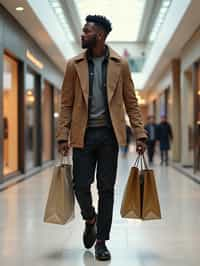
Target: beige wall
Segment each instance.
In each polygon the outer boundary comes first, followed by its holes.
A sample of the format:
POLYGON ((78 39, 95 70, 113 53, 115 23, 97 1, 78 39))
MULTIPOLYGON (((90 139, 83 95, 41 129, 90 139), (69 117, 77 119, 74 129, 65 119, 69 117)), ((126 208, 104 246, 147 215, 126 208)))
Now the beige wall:
POLYGON ((192 82, 192 66, 194 62, 200 59, 200 32, 197 32, 192 39, 184 48, 181 55, 181 66, 182 70, 181 75, 181 95, 182 95, 181 99, 182 123, 181 122, 182 140, 181 138, 182 152, 181 163, 184 165, 193 165, 193 149, 191 149, 189 141, 189 131, 193 131, 194 115, 193 111, 194 107, 193 93, 192 82))

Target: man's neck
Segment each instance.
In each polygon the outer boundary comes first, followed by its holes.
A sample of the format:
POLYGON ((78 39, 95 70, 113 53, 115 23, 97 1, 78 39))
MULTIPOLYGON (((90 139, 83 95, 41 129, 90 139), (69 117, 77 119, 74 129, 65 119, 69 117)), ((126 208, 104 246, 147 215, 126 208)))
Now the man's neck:
POLYGON ((106 48, 104 44, 103 46, 97 47, 95 47, 91 49, 91 53, 93 57, 101 57, 105 55, 105 50, 106 48))

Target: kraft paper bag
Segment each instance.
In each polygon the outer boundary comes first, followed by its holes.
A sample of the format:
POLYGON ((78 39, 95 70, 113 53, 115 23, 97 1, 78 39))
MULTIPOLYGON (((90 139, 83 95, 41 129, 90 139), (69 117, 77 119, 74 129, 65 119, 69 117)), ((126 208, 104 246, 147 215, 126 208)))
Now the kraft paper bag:
POLYGON ((140 218, 141 216, 141 207, 140 190, 140 186, 139 169, 136 167, 132 167, 129 176, 128 181, 126 185, 121 206, 120 213, 123 218, 140 218))
POLYGON ((68 164, 60 163, 60 164, 54 167, 52 179, 48 196, 48 199, 46 205, 44 217, 44 222, 48 223, 59 224, 63 225, 67 223, 73 219, 74 217, 74 196, 72 180, 72 165, 68 164))
POLYGON ((141 185, 142 203, 142 217, 140 217, 144 220, 161 219, 161 213, 159 200, 158 195, 157 188, 155 180, 154 171, 150 169, 146 169, 146 170, 141 171, 141 176, 143 177, 143 181, 141 185))
POLYGON ((152 169, 148 169, 147 163, 144 155, 139 155, 136 160, 134 165, 131 169, 127 183, 124 191, 123 198, 121 206, 120 213, 123 218, 139 218, 143 220, 161 219, 161 213, 159 199, 156 185, 154 172, 152 169))

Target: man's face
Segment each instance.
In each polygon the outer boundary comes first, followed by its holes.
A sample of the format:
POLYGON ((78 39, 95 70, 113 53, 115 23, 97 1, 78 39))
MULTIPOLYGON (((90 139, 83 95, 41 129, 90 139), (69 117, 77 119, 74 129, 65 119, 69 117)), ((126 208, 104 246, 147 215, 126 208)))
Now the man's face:
POLYGON ((162 116, 161 119, 162 122, 166 122, 167 120, 166 116, 162 116))
POLYGON ((152 115, 150 118, 150 123, 153 123, 151 124, 155 123, 155 119, 152 115))
POLYGON ((97 40, 97 29, 94 23, 90 22, 91 23, 86 23, 84 27, 83 28, 81 38, 82 48, 92 48, 96 46, 98 38, 97 40))

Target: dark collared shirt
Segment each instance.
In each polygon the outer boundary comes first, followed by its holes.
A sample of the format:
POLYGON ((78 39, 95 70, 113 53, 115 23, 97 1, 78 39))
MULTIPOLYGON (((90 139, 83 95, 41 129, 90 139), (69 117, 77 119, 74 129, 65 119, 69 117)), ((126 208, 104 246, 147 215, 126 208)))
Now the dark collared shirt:
POLYGON ((107 47, 106 46, 105 55, 101 57, 93 57, 88 50, 87 55, 87 56, 89 72, 89 103, 88 122, 88 126, 91 127, 110 126, 110 118, 108 109, 107 98, 106 85, 107 71, 107 67, 109 56, 109 51, 107 47))

